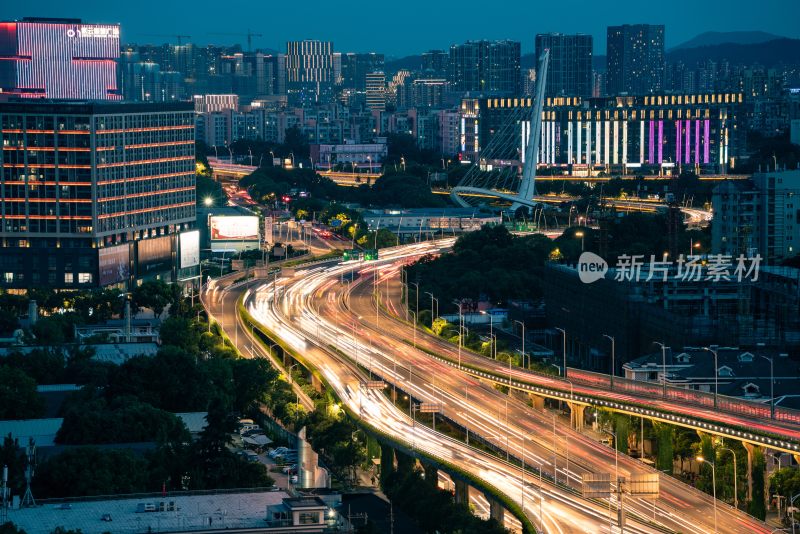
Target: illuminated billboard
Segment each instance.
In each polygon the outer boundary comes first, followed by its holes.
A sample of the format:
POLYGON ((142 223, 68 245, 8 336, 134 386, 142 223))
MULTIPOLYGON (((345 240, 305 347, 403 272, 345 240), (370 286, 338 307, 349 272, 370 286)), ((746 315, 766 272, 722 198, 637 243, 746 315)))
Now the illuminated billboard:
POLYGON ((199 230, 193 230, 179 234, 179 248, 180 252, 179 261, 179 267, 180 269, 197 266, 200 262, 200 234, 199 230))
POLYGON ((211 241, 258 241, 260 236, 259 233, 259 218, 255 216, 210 216, 209 223, 210 237, 211 241))
POLYGON ((106 286, 127 280, 130 275, 130 257, 128 244, 123 244, 115 246, 102 248, 98 250, 99 277, 99 282, 101 286, 106 286))
POLYGON ((172 269, 172 236, 164 236, 137 241, 137 248, 138 252, 137 261, 137 275, 142 276, 148 273, 166 271, 172 269))

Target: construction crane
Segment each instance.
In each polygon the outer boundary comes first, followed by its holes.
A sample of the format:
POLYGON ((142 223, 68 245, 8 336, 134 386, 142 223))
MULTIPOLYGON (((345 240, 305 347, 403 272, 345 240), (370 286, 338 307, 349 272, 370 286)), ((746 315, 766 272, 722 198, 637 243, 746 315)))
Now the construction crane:
POLYGON ((209 35, 217 35, 236 36, 240 36, 245 35, 247 38, 247 50, 248 52, 252 51, 252 37, 263 37, 263 34, 257 33, 252 32, 248 29, 246 33, 212 33, 209 35))
POLYGON ((190 35, 174 34, 143 34, 143 36, 154 37, 175 37, 177 40, 177 45, 179 46, 182 44, 181 39, 190 39, 191 37, 190 35))

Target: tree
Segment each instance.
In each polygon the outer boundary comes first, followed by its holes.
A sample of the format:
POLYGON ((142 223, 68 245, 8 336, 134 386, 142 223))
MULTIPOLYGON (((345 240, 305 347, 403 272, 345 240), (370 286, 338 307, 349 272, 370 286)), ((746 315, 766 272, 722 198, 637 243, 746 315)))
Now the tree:
POLYGON ((0 534, 26 534, 26 531, 20 529, 10 522, 7 522, 0 525, 0 534))
POLYGON ((27 461, 25 454, 11 434, 9 434, 3 438, 2 446, 0 446, 0 465, 8 466, 8 482, 11 493, 15 495, 21 495, 25 487, 25 469, 27 461))
POLYGON ((38 395, 36 382, 23 371, 4 365, 0 365, 0 419, 31 419, 41 417, 44 412, 44 403, 42 398, 38 395))
POLYGON ((19 327, 19 323, 18 316, 15 312, 8 310, 0 309, 0 334, 2 336, 11 334, 19 327))
POLYGON ((653 423, 657 438, 657 456, 656 465, 658 470, 664 472, 672 473, 674 462, 674 449, 673 445, 674 437, 674 429, 670 424, 654 422, 653 423))
POLYGON ((121 494, 146 491, 147 464, 143 459, 135 457, 129 450, 103 450, 87 447, 71 449, 52 457, 39 464, 33 482, 35 494, 41 498, 121 494))

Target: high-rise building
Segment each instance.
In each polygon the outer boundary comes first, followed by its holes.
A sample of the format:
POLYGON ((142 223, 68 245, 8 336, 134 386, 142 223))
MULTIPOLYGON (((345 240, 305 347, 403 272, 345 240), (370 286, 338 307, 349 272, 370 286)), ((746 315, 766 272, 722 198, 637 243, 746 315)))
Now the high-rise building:
POLYGON ((657 25, 640 24, 635 25, 609 26, 607 30, 607 71, 606 88, 607 94, 613 96, 625 93, 633 95, 641 95, 661 92, 664 88, 665 57, 664 52, 664 25, 657 25))
POLYGON ((103 25, 85 24, 79 19, 24 18, 21 22, 0 22, 0 92, 28 98, 84 99, 99 100, 118 100, 123 97, 117 86, 117 61, 120 55, 120 25, 103 25))
POLYGON ((726 181, 714 188, 712 196, 713 215, 712 236, 712 252, 737 258, 741 253, 748 258, 759 254, 767 264, 776 264, 782 260, 796 256, 800 250, 800 223, 797 219, 798 208, 795 204, 800 193, 800 170, 781 171, 755 173, 749 181, 726 181))
POLYGON ((334 79, 333 66, 333 47, 331 41, 303 40, 305 41, 287 41, 286 69, 287 81, 287 90, 290 102, 295 105, 308 106, 318 103, 326 103, 332 100, 334 79))
POLYGON ((341 55, 341 86, 363 92, 367 87, 367 74, 384 70, 384 55, 375 53, 347 53, 341 55))
POLYGON ((136 279, 160 275, 174 279, 188 262, 175 263, 178 234, 195 225, 195 116, 191 103, 93 103, 44 100, 0 103, 0 131, 2 154, 0 161, 0 287, 19 289, 34 287, 87 288, 129 283, 136 279))
POLYGON ((448 52, 443 50, 432 50, 423 53, 421 59, 421 70, 424 76, 438 78, 442 78, 447 75, 449 56, 448 52))
POLYGON ((519 95, 521 91, 520 60, 521 47, 519 42, 506 40, 502 41, 487 41, 470 41, 464 44, 451 46, 448 77, 452 91, 459 92, 505 93, 509 95, 519 95))
POLYGON ((382 111, 386 110, 386 85, 385 74, 381 71, 366 73, 366 104, 368 109, 382 111))
POLYGON ((549 63, 545 89, 545 96, 575 96, 588 97, 592 96, 592 72, 593 40, 592 36, 580 34, 574 35, 567 35, 556 33, 538 34, 535 41, 536 59, 540 58, 544 50, 549 50, 549 63))

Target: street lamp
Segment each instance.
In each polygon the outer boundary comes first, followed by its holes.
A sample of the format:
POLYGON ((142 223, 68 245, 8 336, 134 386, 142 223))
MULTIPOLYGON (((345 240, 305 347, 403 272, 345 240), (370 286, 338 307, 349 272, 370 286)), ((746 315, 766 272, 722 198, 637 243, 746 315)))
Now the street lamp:
POLYGON ((563 362, 563 369, 562 376, 566 379, 567 373, 567 367, 566 362, 567 364, 566 341, 566 331, 561 328, 555 327, 555 330, 562 332, 563 342, 562 350, 563 362))
POLYGON ((205 197, 203 202, 206 207, 211 207, 213 204, 213 198, 210 196, 206 196, 208 197, 205 197))
POLYGON ((584 232, 582 231, 576 231, 575 234, 574 234, 577 239, 578 236, 581 240, 581 250, 583 253, 584 249, 584 232))
POLYGON ((715 467, 715 463, 709 461, 702 456, 697 456, 696 459, 697 461, 702 463, 704 462, 710 465, 712 469, 712 484, 714 504, 714 530, 715 534, 718 532, 717 525, 717 517, 716 494, 716 488, 715 467))
POLYGON ((664 343, 658 342, 653 343, 660 346, 662 351, 662 371, 663 393, 663 397, 666 398, 666 347, 664 343))
POLYGON ((605 334, 602 336, 608 338, 611 342, 611 353, 612 361, 610 379, 610 386, 613 391, 614 388, 614 378, 616 369, 615 362, 615 337, 605 334))
POLYGON ((523 367, 528 368, 525 364, 525 325, 523 321, 515 320, 514 323, 519 323, 521 327, 522 339, 522 361, 523 367))
POLYGON ((708 347, 703 347, 703 350, 707 351, 712 353, 714 358, 714 367, 715 385, 713 401, 714 408, 717 408, 718 383, 718 355, 717 351, 712 349, 708 347))
POLYGON ((600 429, 604 432, 614 437, 613 444, 615 455, 615 493, 617 493, 617 515, 619 520, 620 499, 619 498, 620 491, 619 484, 618 457, 618 451, 617 434, 612 431, 604 429, 600 429))
POLYGON ((774 359, 760 354, 758 356, 767 360, 770 362, 770 415, 773 420, 775 418, 774 389, 774 359))
MULTIPOLYGON (((795 534, 795 525, 796 523, 794 519, 794 510, 792 510, 791 513, 790 519, 792 522, 792 534, 795 534)), ((794 502, 799 496, 800 498, 800 493, 799 493, 795 495, 790 499, 790 509, 794 509, 794 502)))
POLYGON ((735 508, 739 509, 738 502, 738 486, 737 463, 736 454, 734 450, 730 448, 726 447, 719 447, 719 450, 725 450, 729 451, 733 455, 734 467, 733 473, 734 479, 734 504, 735 508))
POLYGON ((431 326, 433 326, 433 322, 437 317, 438 313, 438 301, 431 292, 425 292, 426 295, 430 295, 431 299, 431 313, 432 317, 431 319, 432 323, 431 326), (434 311, 434 302, 436 302, 436 311, 434 311))

